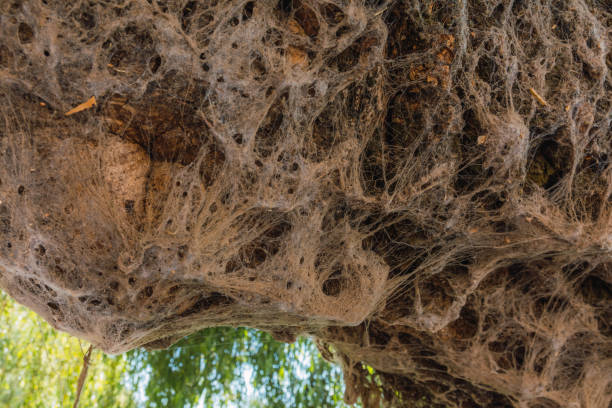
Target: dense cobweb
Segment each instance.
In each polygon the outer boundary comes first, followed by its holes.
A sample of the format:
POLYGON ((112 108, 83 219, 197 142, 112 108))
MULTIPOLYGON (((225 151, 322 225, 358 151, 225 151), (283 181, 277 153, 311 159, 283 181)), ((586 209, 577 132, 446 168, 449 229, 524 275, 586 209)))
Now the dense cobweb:
POLYGON ((163 347, 204 326, 245 325, 270 331, 279 339, 291 341, 300 333, 317 337, 323 355, 344 365, 347 401, 377 405, 376 397, 398 406, 425 398, 429 406, 607 406, 612 392, 610 340, 612 278, 611 15, 605 0, 404 1, 78 1, 5 1, 0 7, 0 112, 0 283, 10 294, 58 327, 89 340, 110 353, 142 346, 163 347), (63 113, 94 96, 95 107, 66 117, 63 113), (379 371, 378 383, 360 366, 363 361, 379 371))

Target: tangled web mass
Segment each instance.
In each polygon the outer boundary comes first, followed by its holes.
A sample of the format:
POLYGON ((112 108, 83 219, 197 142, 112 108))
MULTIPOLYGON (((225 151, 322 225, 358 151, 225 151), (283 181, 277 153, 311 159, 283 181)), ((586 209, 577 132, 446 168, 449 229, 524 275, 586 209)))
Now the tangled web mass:
POLYGON ((266 330, 285 342, 305 334, 315 338, 323 355, 343 365, 348 403, 361 397, 364 405, 551 408, 560 407, 608 407, 612 393, 612 16, 609 0, 259 0, 76 0, 0 1, 0 286, 56 327, 87 340, 109 353, 118 353, 137 347, 162 348, 205 326, 242 325, 266 330), (97 104, 76 114, 64 114, 93 96, 97 104), (376 382, 362 367, 362 362, 376 368, 376 382))

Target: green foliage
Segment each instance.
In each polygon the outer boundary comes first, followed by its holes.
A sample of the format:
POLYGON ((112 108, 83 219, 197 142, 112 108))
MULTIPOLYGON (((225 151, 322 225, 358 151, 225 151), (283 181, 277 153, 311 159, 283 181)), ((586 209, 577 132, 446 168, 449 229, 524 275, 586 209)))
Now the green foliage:
POLYGON ((146 383, 144 392, 147 396, 146 406, 151 408, 168 406, 179 407, 247 406, 258 407, 341 407, 343 389, 340 369, 322 360, 310 339, 300 339, 293 344, 279 343, 266 333, 244 328, 237 329, 222 327, 206 329, 185 339, 168 350, 147 353, 141 350, 129 352, 131 378, 141 385, 146 383))
MULTIPOLYGON (((77 380, 82 366, 83 355, 88 345, 69 335, 56 331, 33 312, 15 302, 0 290, 0 407, 32 407, 51 408, 72 406, 75 397, 77 380)), ((120 407, 129 408, 134 406, 129 392, 120 382, 128 362, 122 357, 107 356, 98 351, 93 351, 87 381, 80 399, 80 407, 120 407)))
MULTIPOLYGON (((224 327, 206 329, 186 338, 168 350, 152 352, 137 350, 118 356, 108 356, 94 348, 87 378, 80 401, 80 407, 130 408, 135 407, 211 407, 216 406, 239 407, 345 407, 342 401, 343 387, 340 369, 323 361, 310 339, 300 339, 293 344, 278 343, 266 333, 244 328, 237 329, 224 327)), ((58 332, 33 312, 18 304, 0 290, 0 407, 34 407, 55 408, 72 407, 84 353, 89 345, 64 333, 58 332)))

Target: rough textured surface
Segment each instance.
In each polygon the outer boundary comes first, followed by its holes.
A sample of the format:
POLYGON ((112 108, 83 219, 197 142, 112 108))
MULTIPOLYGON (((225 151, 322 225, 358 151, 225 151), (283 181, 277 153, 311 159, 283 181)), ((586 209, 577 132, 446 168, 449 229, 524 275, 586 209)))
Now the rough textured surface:
POLYGON ((246 1, 30 1, 0 1, 0 286, 56 326, 115 354, 136 347, 161 348, 196 330, 209 325, 246 325, 266 330, 289 342, 298 334, 315 335, 324 356, 344 364, 348 402, 361 396, 365 403, 407 405, 477 407, 608 407, 612 393, 612 169, 611 165, 612 16, 608 0, 320 1, 316 0, 246 1), (63 113, 95 95, 96 107, 67 117, 63 113), (363 361, 378 369, 378 384, 359 367, 363 361))

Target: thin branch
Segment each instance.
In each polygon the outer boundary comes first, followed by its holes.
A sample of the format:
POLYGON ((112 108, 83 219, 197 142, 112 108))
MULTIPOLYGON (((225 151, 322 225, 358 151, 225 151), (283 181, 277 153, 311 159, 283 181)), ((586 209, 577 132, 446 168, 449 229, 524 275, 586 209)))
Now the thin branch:
POLYGON ((93 348, 91 344, 88 350, 83 359, 83 364, 80 375, 78 381, 77 388, 77 392, 73 408, 77 408, 78 406, 81 393, 87 374, 91 355, 93 348))

